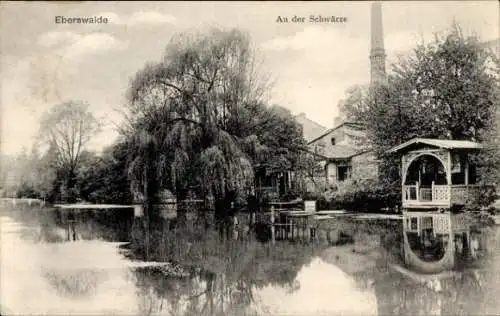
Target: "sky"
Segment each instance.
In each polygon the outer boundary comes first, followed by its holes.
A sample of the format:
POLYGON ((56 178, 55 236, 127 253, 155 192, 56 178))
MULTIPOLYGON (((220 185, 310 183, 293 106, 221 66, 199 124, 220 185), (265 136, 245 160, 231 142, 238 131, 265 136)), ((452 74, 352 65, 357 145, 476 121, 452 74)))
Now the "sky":
MULTIPOLYGON (((180 32, 204 30, 210 27, 239 28, 249 33, 265 69, 274 83, 269 94, 271 103, 286 107, 294 114, 305 113, 307 117, 327 127, 332 127, 338 104, 350 86, 369 82, 370 2, 140 2, 4 2, 0 3, 0 50, 1 152, 7 154, 19 152, 23 147, 30 148, 38 130, 41 115, 53 106, 67 100, 82 100, 90 103, 90 108, 105 124, 102 132, 88 146, 97 150, 112 143, 116 138, 115 126, 120 123, 119 109, 125 104, 125 96, 130 80, 146 63, 160 60, 172 35, 180 32), (102 16, 108 19, 108 24, 55 24, 55 16, 74 17, 102 16), (346 17, 345 23, 311 23, 307 21, 310 15, 346 17), (277 23, 278 16, 291 18, 295 16, 306 17, 306 23, 277 23)), ((408 53, 420 40, 431 41, 434 33, 444 33, 451 25, 453 20, 459 23, 467 34, 478 34, 484 41, 499 38, 499 4, 495 1, 428 2, 424 1, 408 2, 391 1, 382 3, 384 38, 388 64, 400 54, 408 53)))

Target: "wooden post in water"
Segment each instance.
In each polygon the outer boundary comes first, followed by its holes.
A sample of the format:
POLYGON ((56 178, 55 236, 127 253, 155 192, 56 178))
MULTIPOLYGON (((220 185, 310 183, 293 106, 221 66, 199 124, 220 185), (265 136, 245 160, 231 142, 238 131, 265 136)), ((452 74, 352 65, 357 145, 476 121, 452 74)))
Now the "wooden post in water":
POLYGON ((135 204, 134 207, 134 216, 137 217, 142 217, 144 214, 144 209, 143 204, 135 204))
POLYGON ((304 225, 304 236, 308 242, 313 240, 315 237, 315 215, 317 204, 316 206, 316 201, 305 201, 304 205, 305 207, 305 211, 307 214, 304 225))
POLYGON ((275 224, 275 219, 274 206, 271 206, 271 235, 273 245, 275 242, 275 227, 274 222, 275 224))
POLYGON ((305 219, 304 232, 304 238, 306 242, 310 242, 312 237, 311 223, 313 215, 307 215, 305 219))
POLYGON ((66 227, 67 237, 67 241, 71 241, 71 234, 70 223, 69 214, 67 210, 63 210, 65 211, 61 212, 63 222, 66 227))

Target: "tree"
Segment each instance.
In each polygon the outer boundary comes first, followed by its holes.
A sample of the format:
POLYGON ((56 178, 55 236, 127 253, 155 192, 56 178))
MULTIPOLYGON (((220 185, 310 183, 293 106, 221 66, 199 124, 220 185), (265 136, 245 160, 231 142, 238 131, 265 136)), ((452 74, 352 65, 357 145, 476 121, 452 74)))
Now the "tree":
POLYGON ((50 147, 49 148, 55 152, 55 164, 58 171, 64 178, 64 183, 65 189, 68 193, 67 200, 75 200, 75 195, 74 189, 76 178, 76 171, 79 164, 81 151, 85 148, 89 141, 100 129, 100 124, 88 108, 88 104, 77 101, 69 101, 57 105, 44 115, 41 122, 39 134, 40 140, 50 147))
MULTIPOLYGON (((494 187, 498 189, 500 182, 500 100, 500 56, 491 49, 487 63, 490 67, 488 73, 494 78, 495 84, 491 98, 495 106, 493 112, 489 128, 481 130, 481 138, 484 139, 485 148, 482 152, 482 154, 476 157, 476 163, 480 166, 479 170, 480 178, 480 183, 493 185, 494 187)), ((487 204, 497 197, 498 192, 496 192, 491 196, 483 196, 482 204, 487 204)))
POLYGON ((244 128, 245 132, 242 136, 244 140, 243 149, 248 155, 253 163, 260 170, 271 172, 286 172, 292 170, 299 172, 307 170, 310 165, 304 162, 308 157, 306 150, 306 143, 302 133, 302 129, 293 116, 290 111, 282 107, 275 105, 269 108, 261 104, 251 107, 247 107, 245 114, 248 118, 241 121, 240 125, 244 128))
POLYGON ((15 155, 5 155, 2 157, 1 176, 4 189, 11 194, 15 193, 16 196, 23 197, 29 197, 34 198, 38 197, 35 187, 37 180, 37 169, 40 158, 36 147, 32 148, 31 153, 29 153, 27 148, 23 147, 19 153, 15 155))
MULTIPOLYGON (((491 55, 476 37, 464 37, 458 24, 453 26, 448 35, 443 38, 437 36, 432 44, 419 44, 412 54, 393 65, 393 73, 388 78, 387 82, 373 86, 364 101, 363 110, 357 117, 366 123, 371 144, 382 163, 382 178, 391 189, 399 189, 399 174, 397 169, 398 163, 395 158, 384 155, 387 149, 415 137, 423 137, 462 140, 469 140, 487 143, 491 142, 491 134, 495 129, 495 111, 498 106, 498 80, 489 72, 491 55)), ((498 151, 498 147, 490 146, 487 159, 484 152, 478 155, 482 175, 497 174, 494 170, 498 169, 498 151)))
POLYGON ((2 186, 8 196, 17 195, 16 191, 17 191, 24 181, 26 172, 25 171, 26 167, 28 163, 28 157, 26 148, 22 148, 21 152, 17 154, 13 155, 2 155, 1 168, 2 186))
POLYGON ((128 94, 129 104, 128 108, 129 126, 122 131, 129 151, 129 173, 133 190, 138 191, 149 201, 154 201, 156 195, 160 189, 168 189, 181 198, 191 189, 200 195, 221 198, 229 189, 243 194, 253 186, 253 165, 283 143, 293 120, 283 119, 265 106, 264 94, 267 82, 257 70, 254 51, 247 35, 237 30, 224 31, 212 30, 203 34, 182 34, 174 37, 167 47, 165 55, 161 62, 147 65, 138 73, 132 82, 128 94), (272 137, 263 126, 286 120, 286 124, 278 125, 280 137, 272 137), (262 139, 266 139, 268 147, 262 144, 262 139))
POLYGON ((56 159, 55 150, 49 147, 49 150, 40 159, 36 167, 36 173, 37 177, 35 183, 35 189, 43 200, 55 200, 56 196, 56 192, 54 192, 57 179, 56 159))
POLYGON ((127 175, 127 151, 123 142, 119 142, 113 146, 106 148, 103 152, 102 157, 104 165, 104 168, 99 170, 100 176, 104 178, 103 183, 104 187, 102 191, 101 190, 103 197, 100 199, 107 203, 120 204, 132 203, 132 196, 130 190, 130 184, 127 175))
POLYGON ((75 172, 75 192, 77 192, 78 197, 85 201, 100 203, 102 202, 102 192, 105 186, 104 179, 105 175, 100 172, 106 168, 105 163, 103 158, 99 156, 94 152, 85 150, 80 153, 80 160, 79 165, 75 172))
POLYGON ((364 111, 365 101, 369 89, 370 88, 364 85, 354 85, 346 90, 346 96, 344 99, 340 100, 338 104, 339 114, 335 120, 337 124, 348 121, 358 121, 360 114, 364 111))

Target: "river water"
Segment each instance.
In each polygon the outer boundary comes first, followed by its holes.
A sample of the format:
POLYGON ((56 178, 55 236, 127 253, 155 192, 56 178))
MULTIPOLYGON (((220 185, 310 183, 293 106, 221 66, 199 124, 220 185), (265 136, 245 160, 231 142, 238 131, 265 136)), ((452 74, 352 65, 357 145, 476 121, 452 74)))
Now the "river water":
POLYGON ((390 249, 397 244, 390 236, 394 229, 356 232, 353 242, 332 246, 327 243, 260 242, 251 236, 241 236, 237 239, 223 240, 211 228, 190 230, 164 228, 151 238, 157 240, 148 252, 149 260, 137 260, 143 255, 126 245, 135 238, 131 221, 129 232, 125 226, 102 227, 102 222, 91 218, 77 227, 75 235, 57 222, 55 212, 35 210, 1 211, 0 224, 1 256, 1 284, 0 291, 2 315, 282 315, 492 315, 500 313, 500 267, 499 228, 491 227, 487 229, 488 250, 479 268, 458 273, 456 277, 438 284, 418 284, 391 269, 391 264, 399 261, 390 249), (21 212, 30 213, 34 216, 27 216, 21 212))

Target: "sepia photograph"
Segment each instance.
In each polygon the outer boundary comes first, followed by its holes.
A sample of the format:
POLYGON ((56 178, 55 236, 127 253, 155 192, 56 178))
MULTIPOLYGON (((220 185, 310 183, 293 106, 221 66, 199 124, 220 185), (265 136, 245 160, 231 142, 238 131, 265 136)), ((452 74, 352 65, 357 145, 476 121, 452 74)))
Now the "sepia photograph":
POLYGON ((29 1, 1 1, 0 14, 0 315, 237 316, 500 315, 500 4, 496 1, 29 1))

